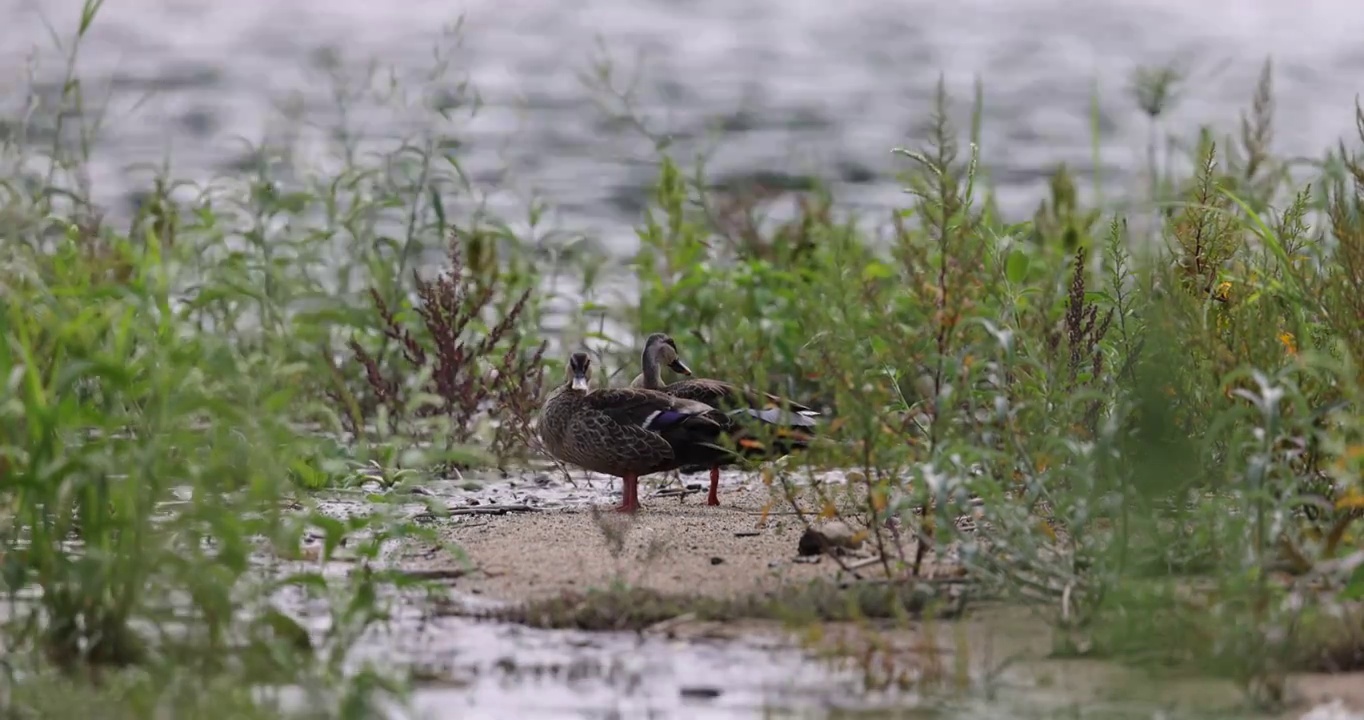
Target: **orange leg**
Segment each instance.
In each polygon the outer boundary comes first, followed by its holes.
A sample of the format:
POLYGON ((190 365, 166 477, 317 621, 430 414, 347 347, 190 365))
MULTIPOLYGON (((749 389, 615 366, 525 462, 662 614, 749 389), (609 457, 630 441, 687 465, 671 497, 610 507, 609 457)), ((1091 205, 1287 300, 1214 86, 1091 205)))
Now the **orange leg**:
POLYGON ((622 504, 615 508, 617 512, 633 513, 640 507, 638 499, 638 480, 636 476, 631 475, 623 476, 623 493, 622 504))
POLYGON ((707 506, 717 506, 720 504, 718 498, 719 466, 710 468, 710 484, 707 502, 707 506))

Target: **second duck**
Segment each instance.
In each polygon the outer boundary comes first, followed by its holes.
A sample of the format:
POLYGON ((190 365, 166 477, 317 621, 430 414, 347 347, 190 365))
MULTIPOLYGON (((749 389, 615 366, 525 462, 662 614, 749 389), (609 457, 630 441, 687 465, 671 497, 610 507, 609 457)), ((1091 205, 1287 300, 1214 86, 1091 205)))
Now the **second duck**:
MULTIPOLYGON (((674 340, 665 333, 654 333, 647 337, 642 355, 642 371, 631 383, 632 387, 659 391, 678 398, 699 402, 724 411, 736 422, 729 432, 740 455, 752 458, 774 458, 808 447, 818 423, 813 418, 819 413, 806 405, 717 379, 692 377, 669 384, 663 383, 661 370, 664 364, 679 374, 691 376, 692 370, 681 360, 674 340), (769 444, 751 436, 754 422, 775 428, 773 439, 769 444)), ((740 456, 727 457, 717 457, 710 463, 687 463, 680 466, 680 472, 689 473, 710 469, 710 484, 707 505, 718 505, 719 468, 739 462, 740 456)))

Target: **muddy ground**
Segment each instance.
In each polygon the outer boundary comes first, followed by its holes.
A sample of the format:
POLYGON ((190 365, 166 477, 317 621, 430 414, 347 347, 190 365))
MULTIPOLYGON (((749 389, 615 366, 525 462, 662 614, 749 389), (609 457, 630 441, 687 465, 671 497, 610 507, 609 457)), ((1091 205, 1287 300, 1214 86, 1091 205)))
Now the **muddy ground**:
MULTIPOLYGON (((462 548, 477 571, 456 583, 459 589, 514 602, 574 590, 581 591, 623 583, 664 593, 696 593, 718 597, 769 591, 787 583, 839 575, 841 566, 831 557, 799 558, 796 547, 805 526, 789 507, 759 482, 723 486, 720 506, 706 506, 704 492, 676 498, 642 495, 643 509, 632 515, 613 512, 609 501, 594 506, 492 516, 450 527, 444 538, 462 548)), ((866 550, 846 558, 849 564, 875 554, 866 550)))
MULTIPOLYGON (((955 702, 934 702, 944 717, 1044 717, 1106 707, 1116 712, 1081 712, 1084 717, 1147 717, 1157 707, 1172 717, 1260 717, 1364 720, 1364 675, 1294 675, 1286 686, 1289 708, 1271 716, 1247 711, 1243 691, 1225 680, 1153 676, 1098 659, 1052 659, 1050 625, 1024 608, 975 603, 961 621, 808 624, 795 632, 773 620, 742 619, 719 621, 683 617, 651 625, 638 634, 540 630, 447 616, 428 621, 413 640, 423 647, 412 656, 448 668, 440 676, 461 679, 454 688, 440 682, 418 691, 418 704, 441 717, 500 717, 513 710, 554 717, 615 711, 622 717, 678 713, 751 718, 758 708, 802 708, 799 717, 825 717, 835 705, 858 718, 848 702, 912 711, 926 699, 919 692, 873 701, 863 682, 885 682, 900 674, 921 690, 966 690, 955 702), (525 705, 526 696, 492 676, 539 662, 543 656, 555 667, 590 662, 628 670, 630 691, 621 688, 618 669, 586 689, 581 683, 561 694, 538 682, 538 695, 557 709, 525 705), (805 652, 845 658, 831 666, 795 660, 805 652)), ((813 563, 796 552, 804 525, 776 486, 765 485, 757 474, 726 473, 721 482, 721 507, 705 506, 705 492, 659 496, 663 478, 651 478, 639 488, 643 508, 631 517, 610 511, 619 498, 619 483, 602 477, 531 475, 521 479, 431 487, 431 496, 454 509, 480 513, 491 507, 534 508, 492 515, 464 514, 435 523, 441 538, 462 550, 464 559, 416 546, 400 553, 399 564, 414 571, 449 572, 452 592, 502 605, 622 585, 668 594, 722 598, 759 594, 817 579, 848 579, 840 563, 825 555, 813 563)), ((868 578, 881 575, 876 549, 869 544, 842 559, 868 578)), ((861 502, 835 477, 824 486, 826 496, 848 509, 861 502)), ((823 502, 808 490, 801 506, 815 515, 823 502)), ((693 486, 707 481, 701 474, 682 478, 693 486)), ((941 576, 952 569, 944 565, 929 568, 941 576)))

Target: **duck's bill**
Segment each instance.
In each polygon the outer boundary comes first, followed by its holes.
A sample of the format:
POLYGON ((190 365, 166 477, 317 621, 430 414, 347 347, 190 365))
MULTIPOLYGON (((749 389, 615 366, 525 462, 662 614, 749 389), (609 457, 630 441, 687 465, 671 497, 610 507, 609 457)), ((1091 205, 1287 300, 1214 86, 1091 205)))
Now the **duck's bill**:
POLYGON ((570 386, 572 390, 579 391, 587 391, 589 388, 587 378, 583 376, 574 376, 571 380, 570 386))
POLYGON ((685 375, 692 375, 692 372, 688 366, 679 359, 676 359, 669 363, 669 367, 675 372, 685 375))

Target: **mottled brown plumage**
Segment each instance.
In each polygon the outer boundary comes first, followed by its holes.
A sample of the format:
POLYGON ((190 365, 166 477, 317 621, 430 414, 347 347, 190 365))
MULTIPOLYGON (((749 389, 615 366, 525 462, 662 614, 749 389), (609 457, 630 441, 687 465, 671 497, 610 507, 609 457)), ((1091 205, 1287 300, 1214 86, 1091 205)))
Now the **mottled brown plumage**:
POLYGON ((690 465, 707 465, 728 460, 734 454, 718 442, 735 425, 731 417, 706 404, 643 388, 621 388, 589 389, 590 357, 580 352, 570 356, 568 381, 554 390, 544 404, 539 422, 539 434, 547 449, 559 460, 596 472, 622 477, 626 488, 619 511, 632 512, 638 508, 637 481, 640 476, 690 465))
MULTIPOLYGON (((742 456, 767 458, 780 456, 808 446, 817 423, 812 417, 819 414, 805 405, 717 379, 691 378, 665 385, 662 381, 661 369, 664 364, 680 374, 691 375, 691 370, 679 357, 675 342, 667 334, 655 333, 647 337, 642 357, 643 371, 630 383, 633 388, 652 389, 680 398, 703 403, 726 412, 736 423, 730 431, 742 456), (752 421, 776 427, 775 438, 769 443, 764 443, 752 436, 752 421)), ((720 467, 738 461, 738 455, 709 465, 711 483, 707 504, 718 505, 718 476, 720 467)), ((682 473, 694 472, 706 469, 705 465, 688 463, 679 468, 682 473)))

